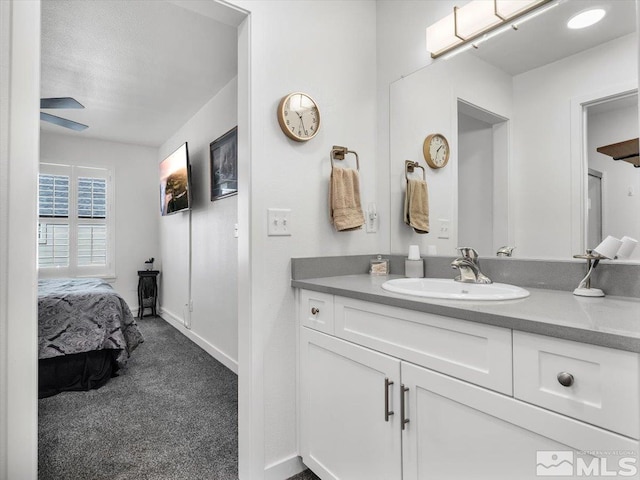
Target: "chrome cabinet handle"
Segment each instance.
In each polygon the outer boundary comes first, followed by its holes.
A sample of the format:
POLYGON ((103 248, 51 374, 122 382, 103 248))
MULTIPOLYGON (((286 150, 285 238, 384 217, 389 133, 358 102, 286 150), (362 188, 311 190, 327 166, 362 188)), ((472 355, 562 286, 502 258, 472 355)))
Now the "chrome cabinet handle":
POLYGON ((389 387, 393 385, 395 383, 387 378, 385 378, 385 422, 388 422, 391 415, 394 415, 394 411, 390 410, 389 409, 389 387))
POLYGON ((321 311, 318 308, 314 307, 311 310, 312 315, 316 315, 321 311))
POLYGON ((404 384, 401 384, 401 429, 405 431, 405 426, 408 422, 409 424, 409 420, 406 416, 405 397, 405 393, 409 391, 409 388, 404 386, 404 384))
POLYGON ((567 372, 561 372, 557 374, 557 379, 560 384, 565 387, 569 387, 573 385, 574 381, 574 379, 573 375, 567 372))

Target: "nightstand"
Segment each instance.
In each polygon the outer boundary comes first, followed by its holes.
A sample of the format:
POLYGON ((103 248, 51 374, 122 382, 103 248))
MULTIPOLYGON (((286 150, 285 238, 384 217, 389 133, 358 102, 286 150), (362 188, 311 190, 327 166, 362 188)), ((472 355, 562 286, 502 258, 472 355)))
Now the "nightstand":
POLYGON ((157 316, 156 309, 158 292, 157 277, 160 272, 156 270, 142 270, 138 272, 139 279, 138 288, 138 304, 139 302, 138 318, 143 318, 145 308, 151 308, 151 316, 157 316))

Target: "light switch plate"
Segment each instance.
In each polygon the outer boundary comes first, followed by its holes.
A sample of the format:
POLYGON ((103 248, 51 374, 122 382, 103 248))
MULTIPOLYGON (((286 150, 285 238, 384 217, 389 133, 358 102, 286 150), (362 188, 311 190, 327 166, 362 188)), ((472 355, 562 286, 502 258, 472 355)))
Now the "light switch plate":
POLYGON ((284 209, 268 208, 268 236, 290 236, 291 234, 290 227, 291 229, 290 221, 291 209, 284 209))

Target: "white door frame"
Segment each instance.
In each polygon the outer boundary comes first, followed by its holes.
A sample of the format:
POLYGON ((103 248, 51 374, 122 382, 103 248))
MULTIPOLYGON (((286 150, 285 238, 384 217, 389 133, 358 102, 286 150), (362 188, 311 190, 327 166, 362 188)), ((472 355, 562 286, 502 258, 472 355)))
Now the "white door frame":
POLYGON ((36 230, 37 208, 36 203, 39 154, 40 40, 40 1, 9 0, 0 2, 0 59, 1 63, 0 94, 0 441, 0 479, 35 479, 37 475, 37 311, 36 230))

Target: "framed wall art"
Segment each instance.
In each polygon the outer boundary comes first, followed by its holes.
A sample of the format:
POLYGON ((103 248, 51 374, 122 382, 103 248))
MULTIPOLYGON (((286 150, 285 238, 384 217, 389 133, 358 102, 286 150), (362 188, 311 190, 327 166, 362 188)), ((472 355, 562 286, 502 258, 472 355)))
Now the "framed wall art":
POLYGON ((238 173, 237 160, 237 127, 235 127, 211 143, 210 144, 210 164, 211 186, 211 201, 213 201, 233 195, 237 194, 238 173))

